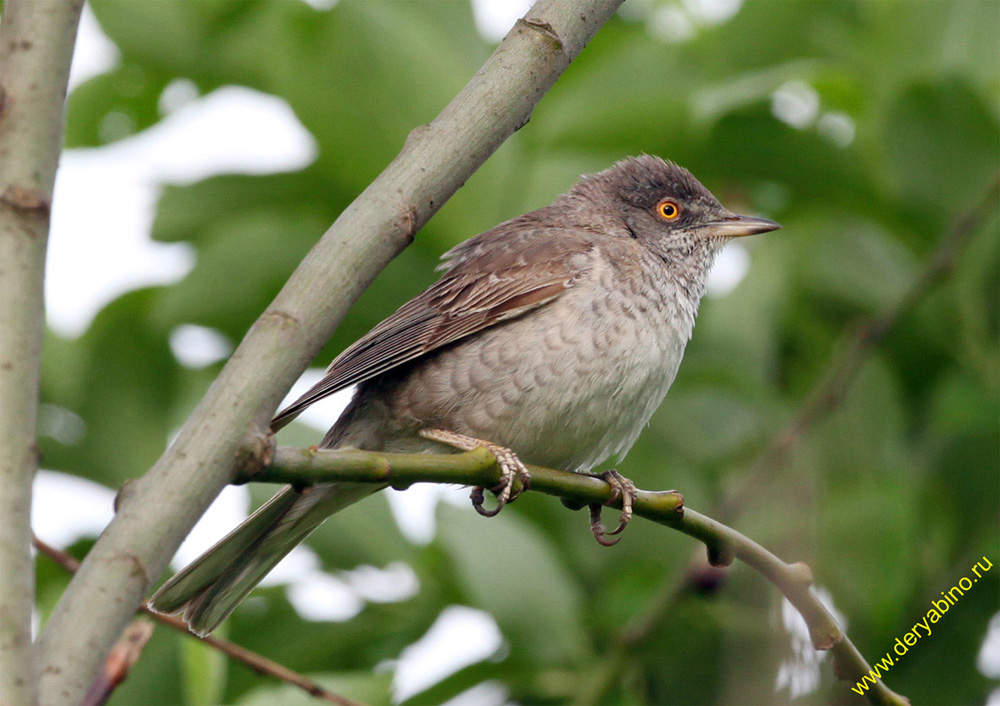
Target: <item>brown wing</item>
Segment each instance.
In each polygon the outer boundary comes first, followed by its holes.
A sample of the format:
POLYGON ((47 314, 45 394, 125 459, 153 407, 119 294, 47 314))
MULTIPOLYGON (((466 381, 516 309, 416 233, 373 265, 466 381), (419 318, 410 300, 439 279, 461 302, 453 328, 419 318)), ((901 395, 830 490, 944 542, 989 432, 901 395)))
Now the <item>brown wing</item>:
POLYGON ((342 389, 369 379, 434 350, 503 321, 520 316, 553 300, 562 294, 586 269, 586 254, 592 247, 589 239, 575 231, 539 228, 528 231, 511 229, 515 222, 509 222, 468 241, 446 255, 448 274, 420 295, 411 300, 346 350, 331 363, 323 379, 275 417, 271 423, 272 430, 280 429, 311 404, 342 389), (503 238, 503 243, 489 241, 503 238))

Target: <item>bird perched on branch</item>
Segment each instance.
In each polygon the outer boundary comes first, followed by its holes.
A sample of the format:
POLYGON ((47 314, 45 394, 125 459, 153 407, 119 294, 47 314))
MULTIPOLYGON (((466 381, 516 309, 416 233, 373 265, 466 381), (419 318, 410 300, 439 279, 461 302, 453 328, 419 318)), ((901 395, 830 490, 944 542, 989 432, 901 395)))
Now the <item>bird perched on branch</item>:
MULTIPOLYGON (((473 504, 482 515, 494 515, 531 480, 524 462, 585 474, 609 456, 624 456, 661 402, 676 376, 714 258, 729 239, 779 229, 773 221, 730 213, 689 171, 657 157, 645 155, 624 160, 600 173, 586 176, 550 205, 501 224, 445 253, 442 279, 403 306, 333 361, 322 380, 271 421, 275 432, 318 399, 357 384, 352 401, 322 440, 321 448, 353 448, 391 452, 437 452, 484 447, 496 456, 504 481, 495 489, 497 508, 484 509, 484 488, 473 489, 473 504)), ((302 488, 287 487, 201 557, 168 581, 151 599, 152 609, 170 614, 181 610, 194 633, 206 634, 219 625, 281 559, 333 513, 381 488, 369 483, 331 483, 302 488)), ((592 531, 603 544, 628 524, 635 487, 614 470, 602 474, 622 501, 623 513, 617 530, 606 533, 598 508, 592 508, 592 531)))

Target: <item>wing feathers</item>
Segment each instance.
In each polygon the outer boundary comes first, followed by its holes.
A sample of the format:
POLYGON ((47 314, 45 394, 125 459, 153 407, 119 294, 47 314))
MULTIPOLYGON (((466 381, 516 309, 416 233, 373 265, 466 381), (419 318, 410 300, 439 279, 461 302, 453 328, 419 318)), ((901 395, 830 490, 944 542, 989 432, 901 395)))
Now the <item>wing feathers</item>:
MULTIPOLYGON (((541 258, 532 265, 524 264, 533 261, 530 245, 520 244, 523 249, 516 261, 501 257, 491 264, 489 257, 472 258, 461 263, 425 292, 404 305, 365 336, 347 349, 331 363, 324 378, 273 419, 271 429, 280 429, 311 404, 328 395, 381 374, 389 370, 500 322, 522 315, 559 297, 586 269, 578 255, 588 253, 592 246, 581 238, 567 237, 563 257, 557 260, 541 258)), ((548 255, 552 242, 538 241, 538 249, 548 255)))

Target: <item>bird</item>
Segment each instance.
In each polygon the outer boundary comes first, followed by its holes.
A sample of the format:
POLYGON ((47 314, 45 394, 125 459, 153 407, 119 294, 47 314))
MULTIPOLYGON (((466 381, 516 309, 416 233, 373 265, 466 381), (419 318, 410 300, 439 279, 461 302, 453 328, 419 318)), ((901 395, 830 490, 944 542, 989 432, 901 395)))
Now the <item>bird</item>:
MULTIPOLYGON (((526 463, 587 474, 611 456, 622 459, 663 400, 678 371, 714 259, 729 239, 774 231, 781 226, 770 220, 731 213, 685 168, 656 156, 642 153, 581 179, 550 205, 509 220, 452 248, 442 256, 442 277, 341 353, 318 383, 273 418, 270 430, 277 431, 315 401, 354 385, 353 398, 319 444, 320 448, 355 448, 378 452, 439 453, 485 448, 496 457, 503 482, 495 489, 496 509, 483 507, 484 488, 472 489, 472 505, 483 515, 494 515, 531 482, 526 463)), ((385 487, 374 484, 340 482, 284 488, 228 535, 168 581, 149 600, 154 612, 182 614, 191 631, 205 636, 226 619, 267 573, 330 515, 385 487)), ((604 545, 627 524, 636 487, 614 469, 600 474, 623 501, 619 528, 608 533, 600 522, 600 507, 591 508, 591 530, 604 545)))

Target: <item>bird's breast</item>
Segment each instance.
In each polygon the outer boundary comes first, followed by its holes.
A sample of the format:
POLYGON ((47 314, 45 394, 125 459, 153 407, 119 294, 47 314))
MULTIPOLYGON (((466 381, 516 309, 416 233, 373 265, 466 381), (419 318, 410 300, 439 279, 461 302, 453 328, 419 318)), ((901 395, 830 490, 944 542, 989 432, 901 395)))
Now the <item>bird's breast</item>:
POLYGON ((586 278, 550 304, 529 314, 485 330, 414 365, 390 395, 390 409, 394 418, 448 429, 510 447, 528 463, 584 472, 612 455, 624 456, 661 402, 675 376, 693 324, 693 316, 666 280, 657 278, 655 272, 631 272, 628 277, 609 265, 598 263, 586 278))

